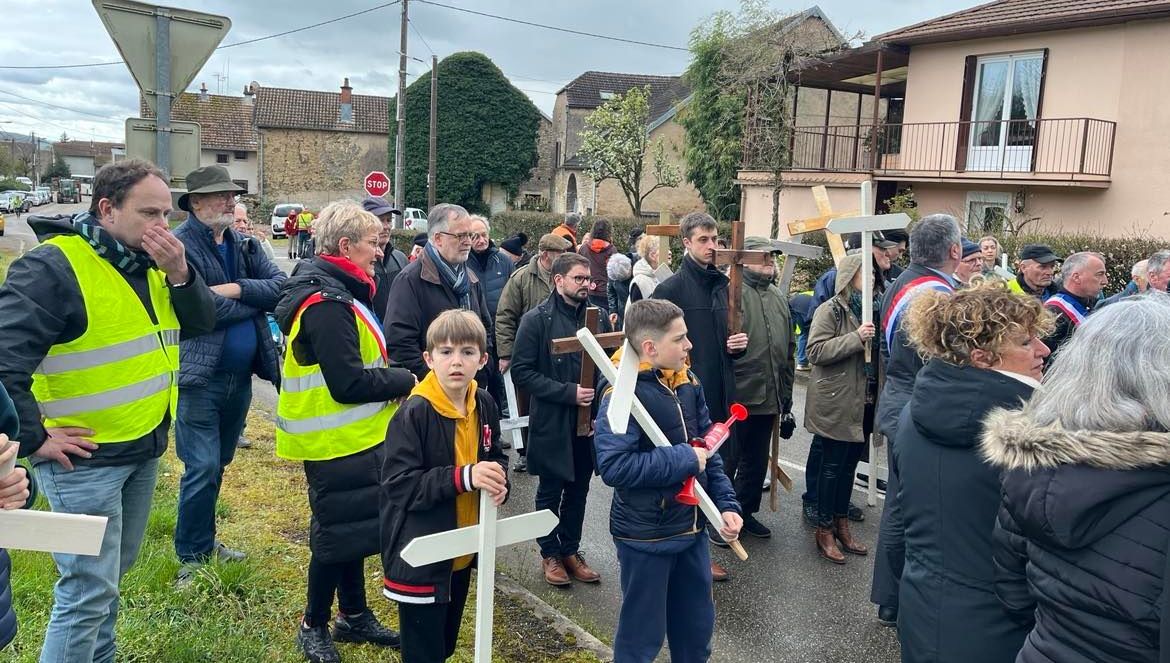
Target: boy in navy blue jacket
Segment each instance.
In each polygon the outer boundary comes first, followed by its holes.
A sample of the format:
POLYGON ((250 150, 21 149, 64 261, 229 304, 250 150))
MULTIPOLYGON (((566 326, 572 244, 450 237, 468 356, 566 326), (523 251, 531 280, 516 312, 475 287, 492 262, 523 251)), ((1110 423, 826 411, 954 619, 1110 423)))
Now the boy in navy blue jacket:
POLYGON ((708 660, 714 624, 709 549, 704 530, 706 522, 698 507, 682 504, 675 499, 686 478, 695 476, 722 513, 721 533, 730 540, 738 537, 742 521, 733 486, 725 474, 720 457, 688 442, 702 437, 712 425, 700 383, 685 365, 690 345, 681 309, 667 300, 651 299, 633 303, 626 313, 625 333, 640 362, 635 394, 673 446, 658 448, 632 418, 625 434, 614 433, 608 422, 609 393, 604 394, 596 422, 595 445, 599 472, 604 482, 614 488, 610 519, 620 567, 623 602, 614 643, 614 663, 651 662, 658 656, 665 635, 668 639, 672 662, 678 663, 702 662, 708 660))

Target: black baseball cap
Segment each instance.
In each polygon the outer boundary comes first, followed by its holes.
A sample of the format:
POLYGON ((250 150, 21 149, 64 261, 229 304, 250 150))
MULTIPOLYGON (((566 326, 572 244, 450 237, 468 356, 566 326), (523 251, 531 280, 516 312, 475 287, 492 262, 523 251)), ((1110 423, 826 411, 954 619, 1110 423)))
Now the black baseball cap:
POLYGON ((1019 253, 1019 260, 1032 260, 1041 264, 1045 264, 1062 261, 1063 259, 1055 254, 1049 246, 1041 244, 1030 244, 1022 247, 1019 253))

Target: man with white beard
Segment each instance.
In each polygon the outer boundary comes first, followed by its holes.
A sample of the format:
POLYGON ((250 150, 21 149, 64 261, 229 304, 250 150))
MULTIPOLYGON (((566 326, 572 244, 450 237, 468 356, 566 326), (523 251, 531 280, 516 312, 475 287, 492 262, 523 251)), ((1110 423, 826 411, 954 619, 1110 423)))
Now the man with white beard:
POLYGON ((232 182, 226 168, 211 165, 191 172, 186 179, 189 190, 177 200, 178 208, 189 212, 189 219, 174 232, 186 249, 187 259, 206 280, 216 305, 216 323, 214 332, 180 340, 179 390, 176 421, 176 451, 185 468, 180 486, 174 544, 181 563, 179 583, 187 582, 201 565, 211 560, 240 561, 246 554, 230 549, 215 538, 215 514, 224 468, 232 461, 251 401, 251 374, 279 385, 278 357, 267 323, 266 312, 274 310, 285 275, 254 242, 233 230, 235 195, 244 190, 232 182))

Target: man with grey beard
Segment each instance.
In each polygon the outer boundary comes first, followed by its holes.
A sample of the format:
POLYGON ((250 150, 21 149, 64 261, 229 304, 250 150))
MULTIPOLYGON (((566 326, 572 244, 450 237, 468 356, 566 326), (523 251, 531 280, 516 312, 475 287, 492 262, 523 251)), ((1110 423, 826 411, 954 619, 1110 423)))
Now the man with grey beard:
POLYGON ((215 538, 215 510, 225 467, 232 461, 250 404, 252 373, 279 386, 278 356, 267 324, 266 313, 274 309, 285 275, 254 242, 232 229, 236 194, 244 191, 232 182, 227 170, 219 166, 206 166, 187 175, 188 192, 179 198, 177 207, 190 213, 187 221, 174 232, 184 245, 188 261, 205 277, 216 305, 216 324, 213 332, 181 340, 178 401, 176 423, 176 451, 185 468, 180 484, 175 540, 176 552, 182 564, 179 574, 180 584, 189 580, 199 566, 213 559, 239 562, 245 554, 228 548, 215 538))

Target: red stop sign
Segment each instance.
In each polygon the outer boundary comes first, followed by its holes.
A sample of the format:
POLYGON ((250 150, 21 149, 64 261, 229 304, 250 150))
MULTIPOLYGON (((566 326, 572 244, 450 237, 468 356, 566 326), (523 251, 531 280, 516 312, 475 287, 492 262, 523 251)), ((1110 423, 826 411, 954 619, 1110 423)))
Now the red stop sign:
POLYGON ((386 173, 379 171, 372 171, 364 178, 364 188, 367 194, 371 196, 384 196, 389 192, 390 186, 390 181, 386 173))

